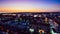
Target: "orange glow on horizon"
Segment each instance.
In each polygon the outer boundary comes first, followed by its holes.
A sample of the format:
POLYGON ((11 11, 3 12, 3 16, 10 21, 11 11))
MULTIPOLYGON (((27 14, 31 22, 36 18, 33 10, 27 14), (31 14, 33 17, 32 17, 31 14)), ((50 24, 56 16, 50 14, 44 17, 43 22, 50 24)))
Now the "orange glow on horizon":
POLYGON ((9 8, 0 8, 0 13, 3 12, 8 12, 6 13, 10 12, 8 13, 15 12, 49 12, 54 10, 42 9, 28 9, 24 10, 22 9, 21 11, 21 9, 9 8))
POLYGON ((42 12, 46 10, 38 9, 29 9, 25 10, 21 9, 23 10, 12 8, 0 8, 0 12, 42 12))

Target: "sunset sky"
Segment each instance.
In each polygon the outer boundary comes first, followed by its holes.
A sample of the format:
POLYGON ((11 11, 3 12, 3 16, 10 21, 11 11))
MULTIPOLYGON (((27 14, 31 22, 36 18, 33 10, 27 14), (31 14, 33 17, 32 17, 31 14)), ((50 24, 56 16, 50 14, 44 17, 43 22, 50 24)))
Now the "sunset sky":
POLYGON ((60 11, 60 0, 0 0, 0 12, 50 12, 55 11, 53 12, 60 11))

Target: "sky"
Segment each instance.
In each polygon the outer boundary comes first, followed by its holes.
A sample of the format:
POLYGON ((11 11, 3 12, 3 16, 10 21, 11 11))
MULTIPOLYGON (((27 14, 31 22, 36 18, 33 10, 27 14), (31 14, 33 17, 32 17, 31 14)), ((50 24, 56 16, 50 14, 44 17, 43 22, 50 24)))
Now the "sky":
POLYGON ((60 11, 60 0, 0 0, 0 12, 50 12, 55 11, 53 12, 60 11))

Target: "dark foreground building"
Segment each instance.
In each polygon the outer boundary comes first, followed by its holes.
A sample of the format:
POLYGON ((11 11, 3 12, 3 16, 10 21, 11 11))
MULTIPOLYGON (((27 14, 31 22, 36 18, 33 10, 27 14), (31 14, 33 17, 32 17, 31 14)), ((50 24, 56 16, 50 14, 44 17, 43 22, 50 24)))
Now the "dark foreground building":
POLYGON ((58 12, 46 12, 44 13, 0 13, 0 34, 52 34, 51 29, 56 33, 60 33, 60 25, 59 27, 60 23, 60 20, 59 22, 60 18, 60 13, 58 12))

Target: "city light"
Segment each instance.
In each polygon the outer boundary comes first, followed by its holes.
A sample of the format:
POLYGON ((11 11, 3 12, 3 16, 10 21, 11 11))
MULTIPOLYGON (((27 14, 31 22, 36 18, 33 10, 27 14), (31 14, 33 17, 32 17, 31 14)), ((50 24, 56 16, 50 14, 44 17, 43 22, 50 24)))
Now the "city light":
POLYGON ((34 29, 30 28, 29 30, 30 32, 34 32, 34 29))
POLYGON ((46 32, 43 30, 39 30, 39 32, 40 34, 44 34, 46 32))
POLYGON ((2 32, 2 33, 15 34, 15 33, 17 34, 18 33, 18 34, 59 34, 60 31, 60 21, 59 20, 60 18, 59 17, 57 17, 60 13, 59 14, 58 13, 52 12, 51 13, 49 12, 48 13, 45 13, 45 16, 43 16, 44 15, 44 13, 41 14, 41 13, 6 13, 6 14, 5 13, 2 13, 0 14, 0 34, 2 32), (56 14, 57 16, 55 16, 55 14, 56 14), (28 14, 28 16, 26 14, 28 14), (54 16, 54 18, 52 18, 54 16), (31 15, 33 15, 31 16, 31 15), (52 15, 54 15, 52 16, 52 15), (13 31, 11 32, 11 31, 13 31), (52 13, 52 14, 51 13, 52 13), (5 15, 4 14, 5 14, 5 15), (12 16, 11 15, 12 15, 12 16), (56 17, 57 17, 57 18, 56 17), (47 24, 48 23, 48 24, 47 24), (16 32, 17 32, 17 33, 16 32), (57 33, 58 32, 58 33, 57 33))

